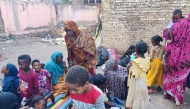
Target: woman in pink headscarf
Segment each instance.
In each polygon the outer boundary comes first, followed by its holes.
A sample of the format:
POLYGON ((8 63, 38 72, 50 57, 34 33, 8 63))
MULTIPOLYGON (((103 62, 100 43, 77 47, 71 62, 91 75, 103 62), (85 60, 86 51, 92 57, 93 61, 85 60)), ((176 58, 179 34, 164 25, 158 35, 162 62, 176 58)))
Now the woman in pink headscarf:
MULTIPOLYGON (((183 102, 185 90, 186 80, 189 73, 190 65, 190 13, 187 19, 184 18, 183 19, 181 10, 177 9, 173 11, 173 18, 174 24, 172 28, 172 33, 173 37, 172 41, 169 45, 167 49, 169 52, 168 56, 166 57, 166 61, 164 79, 163 83, 164 93, 164 98, 170 98, 176 101, 176 105, 180 105, 183 102)), ((168 34, 169 35, 167 31, 166 32, 165 30, 164 35, 165 40, 168 34)))

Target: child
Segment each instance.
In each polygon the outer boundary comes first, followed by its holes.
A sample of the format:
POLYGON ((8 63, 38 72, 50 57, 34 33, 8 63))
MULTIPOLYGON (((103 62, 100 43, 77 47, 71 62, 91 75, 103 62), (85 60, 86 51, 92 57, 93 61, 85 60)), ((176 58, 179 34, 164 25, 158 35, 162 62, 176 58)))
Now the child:
POLYGON ((147 45, 146 43, 141 41, 142 42, 137 43, 136 48, 136 52, 138 56, 138 58, 132 61, 132 65, 129 72, 129 76, 128 81, 129 89, 127 98, 126 103, 126 107, 129 109, 146 109, 148 102, 148 93, 146 81, 146 74, 148 70, 150 67, 150 58, 148 57, 145 58, 144 55, 147 51, 147 45))
POLYGON ((97 74, 94 76, 89 75, 89 82, 94 85, 101 89, 103 92, 106 92, 106 88, 107 78, 101 74, 97 74))
POLYGON ((182 11, 179 9, 177 9, 173 11, 172 20, 166 28, 165 32, 164 30, 164 35, 163 36, 165 39, 165 54, 164 59, 166 63, 166 59, 170 53, 170 45, 173 41, 172 28, 174 24, 174 23, 178 22, 181 18, 185 18, 182 16, 182 11))
POLYGON ((17 98, 18 103, 20 104, 21 102, 21 97, 17 90, 19 87, 19 82, 18 71, 15 65, 8 63, 7 65, 3 66, 2 70, 1 68, 1 73, 4 74, 3 86, 2 87, 2 92, 9 92, 15 94, 17 98))
POLYGON ((38 75, 38 79, 40 87, 41 92, 42 90, 42 95, 46 96, 46 100, 49 98, 51 98, 52 102, 55 102, 55 97, 54 99, 53 91, 51 91, 52 89, 52 81, 51 74, 46 70, 41 69, 41 65, 39 60, 36 59, 32 61, 32 67, 37 74, 38 75), (48 98, 47 95, 50 95, 48 98))
POLYGON ((76 65, 72 67, 71 67, 68 72, 66 76, 65 82, 66 80, 66 85, 70 90, 70 95, 72 99, 74 104, 72 108, 75 109, 105 109, 104 102, 104 96, 101 90, 95 86, 89 83, 89 74, 87 70, 84 67, 76 65))
POLYGON ((132 51, 131 50, 127 50, 125 54, 120 58, 122 59, 118 61, 118 64, 123 67, 126 67, 129 62, 130 62, 130 58, 132 54, 132 51))
POLYGON ((31 60, 30 56, 28 55, 22 55, 18 57, 19 72, 20 82, 20 86, 19 88, 20 94, 22 98, 26 98, 28 100, 25 100, 26 106, 30 101, 31 103, 31 101, 34 96, 34 95, 38 95, 39 94, 39 90, 38 75, 30 68, 31 60))
POLYGON ((31 100, 30 107, 32 107, 38 109, 44 109, 45 105, 45 101, 44 97, 40 96, 35 96, 34 98, 33 96, 32 102, 31 100))
POLYGON ((151 40, 153 47, 152 46, 150 53, 151 63, 150 67, 151 66, 149 70, 148 71, 147 76, 146 74, 147 80, 147 84, 149 91, 148 89, 148 93, 150 93, 154 92, 161 91, 161 88, 163 79, 164 67, 162 61, 164 51, 164 47, 159 43, 163 41, 162 37, 161 37, 157 35, 155 37, 154 35, 151 39, 151 40), (153 90, 150 87, 155 84, 156 84, 158 85, 157 91, 153 90))

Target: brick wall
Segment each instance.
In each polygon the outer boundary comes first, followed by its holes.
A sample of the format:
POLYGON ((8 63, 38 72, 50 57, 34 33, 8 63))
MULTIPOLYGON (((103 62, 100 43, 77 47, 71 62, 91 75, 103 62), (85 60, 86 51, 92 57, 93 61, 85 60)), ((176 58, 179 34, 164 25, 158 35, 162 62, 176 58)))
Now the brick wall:
POLYGON ((187 17, 188 14, 190 9, 190 5, 189 0, 180 0, 182 1, 176 0, 102 0, 102 4, 103 24, 103 44, 106 48, 115 47, 119 54, 120 53, 124 52, 131 44, 135 45, 138 41, 142 40, 146 42, 151 46, 150 38, 154 35, 162 35, 164 29, 171 20, 172 11, 177 8, 178 8, 182 9, 184 17, 187 17))
POLYGON ((5 32, 4 21, 2 18, 1 8, 0 10, 0 33, 4 33, 5 32))

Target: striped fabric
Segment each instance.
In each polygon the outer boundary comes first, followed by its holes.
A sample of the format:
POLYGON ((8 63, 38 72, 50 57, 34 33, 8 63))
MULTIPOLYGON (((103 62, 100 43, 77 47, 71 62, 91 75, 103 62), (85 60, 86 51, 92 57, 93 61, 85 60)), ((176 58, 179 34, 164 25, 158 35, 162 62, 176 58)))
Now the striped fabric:
POLYGON ((67 109, 68 108, 72 101, 73 100, 69 97, 65 98, 66 99, 61 99, 62 96, 63 98, 63 94, 54 93, 56 94, 54 94, 55 98, 55 104, 52 104, 51 99, 48 99, 47 107, 51 109, 67 109))

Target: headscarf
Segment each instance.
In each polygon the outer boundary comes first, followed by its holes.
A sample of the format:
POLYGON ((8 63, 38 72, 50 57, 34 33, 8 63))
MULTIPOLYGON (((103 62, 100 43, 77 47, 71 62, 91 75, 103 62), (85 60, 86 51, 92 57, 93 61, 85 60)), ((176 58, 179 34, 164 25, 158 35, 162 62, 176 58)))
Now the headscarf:
POLYGON ((117 60, 113 59, 109 59, 106 63, 106 65, 104 71, 105 72, 107 72, 111 70, 112 72, 114 69, 115 61, 117 60))
MULTIPOLYGON (((74 45, 78 48, 80 48, 87 52, 88 53, 94 56, 97 55, 96 47, 95 42, 93 38, 94 37, 90 37, 92 36, 84 32, 81 32, 78 28, 77 24, 73 21, 69 21, 65 23, 64 28, 65 29, 69 29, 74 31, 77 37, 78 38, 74 41, 73 45, 74 45)), ((68 37, 67 35, 66 33, 66 37, 68 37)))
POLYGON ((2 89, 3 92, 9 92, 15 94, 17 97, 17 99, 19 103, 21 102, 21 98, 19 92, 18 94, 17 90, 19 86, 19 82, 18 71, 15 65, 14 65, 10 63, 9 62, 6 66, 6 67, 9 72, 5 75, 4 76, 3 84, 2 89))
POLYGON ((64 71, 64 67, 63 67, 62 63, 56 63, 57 58, 63 56, 62 52, 60 51, 55 51, 51 56, 51 60, 50 60, 45 64, 44 69, 48 70, 51 74, 52 76, 52 80, 53 84, 57 84, 59 80, 59 76, 63 76, 64 71))
POLYGON ((19 109, 19 103, 17 102, 17 98, 14 94, 7 92, 3 92, 1 93, 0 94, 0 109, 19 109))

